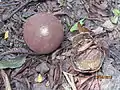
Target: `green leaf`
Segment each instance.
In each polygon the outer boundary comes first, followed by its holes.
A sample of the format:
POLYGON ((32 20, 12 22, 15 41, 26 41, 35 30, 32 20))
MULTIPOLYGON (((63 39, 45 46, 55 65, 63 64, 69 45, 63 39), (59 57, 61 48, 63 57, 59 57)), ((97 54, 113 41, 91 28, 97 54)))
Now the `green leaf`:
POLYGON ((118 16, 115 16, 110 18, 112 23, 115 24, 119 23, 118 22, 118 16))
POLYGON ((26 59, 26 56, 24 55, 20 55, 22 56, 18 56, 12 59, 8 60, 1 60, 0 63, 0 69, 11 68, 17 68, 23 65, 21 64, 24 64, 26 59))
POLYGON ((75 23, 72 27, 71 26, 70 32, 75 32, 73 31, 78 30, 77 23, 78 25, 78 22, 80 22, 81 25, 85 24, 84 23, 85 18, 84 18, 79 21, 75 23))
POLYGON ((113 12, 115 16, 120 16, 120 10, 116 9, 113 9, 112 12, 113 12))

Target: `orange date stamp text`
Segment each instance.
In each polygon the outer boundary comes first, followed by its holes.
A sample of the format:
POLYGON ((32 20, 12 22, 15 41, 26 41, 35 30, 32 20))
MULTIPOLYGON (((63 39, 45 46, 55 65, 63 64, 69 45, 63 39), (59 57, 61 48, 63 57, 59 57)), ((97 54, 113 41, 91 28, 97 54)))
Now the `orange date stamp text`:
POLYGON ((96 77, 96 79, 112 79, 112 76, 106 76, 102 75, 98 75, 94 77, 96 77))

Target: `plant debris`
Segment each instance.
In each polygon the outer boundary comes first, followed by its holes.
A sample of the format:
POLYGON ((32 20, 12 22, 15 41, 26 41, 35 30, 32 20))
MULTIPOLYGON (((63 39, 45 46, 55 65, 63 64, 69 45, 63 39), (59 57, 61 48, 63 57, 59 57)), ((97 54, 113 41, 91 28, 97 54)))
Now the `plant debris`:
POLYGON ((23 65, 21 64, 24 64, 26 59, 26 56, 22 55, 24 56, 18 56, 10 60, 1 60, 0 63, 0 69, 11 68, 17 68, 23 65))
POLYGON ((120 16, 120 11, 117 9, 113 9, 112 11, 114 15, 114 17, 113 15, 110 19, 113 24, 117 24, 120 16))
POLYGON ((37 78, 35 78, 35 82, 40 83, 43 81, 43 78, 41 74, 38 74, 37 78))
POLYGON ((1 74, 5 85, 5 89, 8 90, 12 90, 10 84, 8 77, 4 70, 1 69, 1 74))
POLYGON ((92 45, 93 43, 95 47, 95 45, 92 38, 90 37, 88 33, 87 34, 85 33, 83 34, 78 34, 75 38, 74 36, 73 43, 73 47, 74 47, 76 52, 75 55, 79 55, 79 57, 75 56, 74 57, 72 61, 73 66, 75 69, 76 70, 84 73, 85 72, 89 73, 90 72, 94 72, 100 69, 101 66, 103 62, 105 55, 103 50, 103 52, 98 48, 100 47, 96 48, 98 47, 92 48, 91 49, 89 48, 94 46, 92 45))
MULTIPOLYGON (((0 66, 1 70, 0 83, 0 90, 5 90, 3 89, 10 90, 119 90, 120 86, 119 78, 120 68, 120 24, 119 20, 120 14, 120 0, 0 0, 0 60, 0 66), (23 26, 27 18, 31 17, 39 13, 43 13, 43 12, 47 13, 51 13, 51 15, 54 15, 63 26, 64 30, 64 39, 56 50, 48 54, 42 54, 40 55, 34 52, 27 46, 26 41, 24 41, 23 32, 24 29, 23 26)), ((44 21, 47 23, 48 19, 44 21)), ((49 23, 51 24, 54 22, 52 21, 49 23)), ((55 32, 58 29, 54 29, 55 32)), ((41 45, 44 42, 40 42, 41 45)), ((37 44, 35 42, 32 44, 37 44)), ((30 40, 31 43, 33 42, 30 40)))
POLYGON ((82 19, 76 23, 71 27, 70 31, 73 32, 76 30, 78 30, 79 27, 78 26, 80 23, 81 27, 84 23, 85 18, 82 19))
POLYGON ((8 37, 9 34, 9 31, 6 31, 4 37, 5 40, 8 39, 9 35, 8 37))

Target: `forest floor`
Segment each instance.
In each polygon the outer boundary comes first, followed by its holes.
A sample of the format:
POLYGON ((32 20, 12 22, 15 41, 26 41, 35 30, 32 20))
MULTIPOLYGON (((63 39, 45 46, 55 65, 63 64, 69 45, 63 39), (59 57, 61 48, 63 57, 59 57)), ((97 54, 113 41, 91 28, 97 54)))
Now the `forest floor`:
MULTIPOLYGON (((0 90, 120 90, 120 18, 119 20, 120 13, 119 8, 120 10, 120 0, 0 0, 0 60, 1 58, 0 65, 0 90), (31 51, 24 41, 23 34, 23 25, 29 17, 35 14, 42 12, 50 12, 54 14, 61 22, 64 27, 64 36, 65 36, 64 40, 60 46, 57 50, 50 54, 44 55, 38 55, 31 51), (74 60, 71 60, 74 55, 73 50, 73 43, 72 39, 76 34, 80 34, 79 30, 81 29, 74 31, 75 32, 70 31, 71 27, 77 22, 85 18, 83 25, 88 30, 94 33, 94 35, 90 34, 97 43, 96 46, 100 46, 100 48, 106 53, 99 57, 102 54, 97 54, 94 52, 88 56, 86 60, 84 57, 85 61, 93 56, 99 55, 95 60, 101 61, 96 63, 98 64, 101 63, 100 68, 96 69, 94 65, 95 70, 88 70, 86 74, 86 70, 78 71, 73 67, 73 64, 74 60)), ((82 49, 82 53, 89 51, 91 45, 88 46, 89 43, 82 45, 82 48, 78 49, 80 50, 82 49)), ((74 59, 80 58, 87 54, 79 54, 80 56, 75 55, 74 59)), ((83 33, 85 33, 84 31, 83 29, 83 33)), ((80 40, 82 39, 84 38, 80 38, 80 40)))

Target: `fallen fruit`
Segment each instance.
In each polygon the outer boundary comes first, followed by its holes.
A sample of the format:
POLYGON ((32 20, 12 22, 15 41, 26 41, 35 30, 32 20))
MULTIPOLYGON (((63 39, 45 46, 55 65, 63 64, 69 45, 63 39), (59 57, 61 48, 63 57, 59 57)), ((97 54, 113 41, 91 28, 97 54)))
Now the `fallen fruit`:
POLYGON ((30 49, 37 53, 42 54, 47 54, 52 52, 58 48, 62 41, 64 36, 63 26, 62 25, 56 17, 49 13, 41 12, 43 13, 36 14, 29 18, 28 19, 24 25, 23 28, 24 28, 23 33, 24 39, 30 49))

